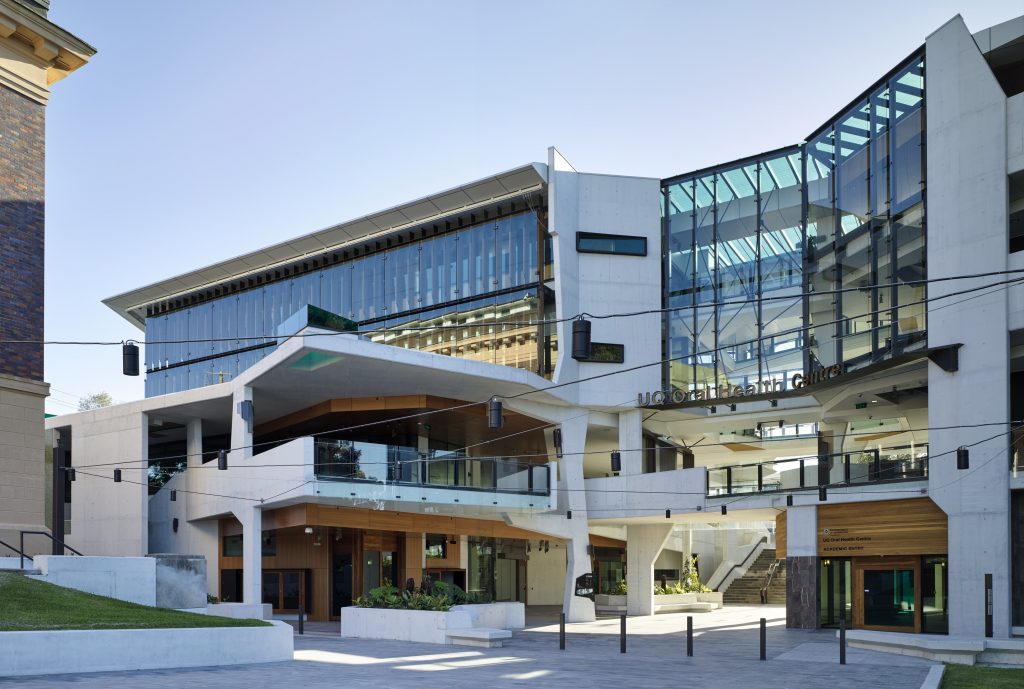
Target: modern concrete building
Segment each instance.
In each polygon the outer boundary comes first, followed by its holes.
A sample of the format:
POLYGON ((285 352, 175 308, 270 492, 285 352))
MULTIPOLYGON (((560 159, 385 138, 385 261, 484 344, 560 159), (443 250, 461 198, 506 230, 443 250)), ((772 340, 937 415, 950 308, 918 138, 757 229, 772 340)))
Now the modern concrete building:
POLYGON ((271 602, 280 613, 297 610, 301 598, 314 617, 329 618, 372 586, 431 574, 506 600, 563 605, 572 621, 594 616, 594 603, 575 592, 578 577, 594 572, 597 593, 613 592, 625 580, 630 614, 653 613, 655 582, 680 579, 696 553, 703 581, 724 586, 760 554, 786 563, 759 588, 785 587, 790 627, 850 626, 868 629, 1006 638, 1024 627, 1024 486, 1018 476, 1018 426, 1024 415, 1024 225, 1024 17, 974 34, 955 16, 799 144, 662 180, 578 172, 553 148, 544 162, 527 165, 113 297, 105 303, 145 331, 146 400, 48 420, 72 453, 76 476, 70 543, 88 554, 202 553, 208 557, 211 589, 224 599, 271 602))
MULTIPOLYGON (((43 380, 43 325, 45 108, 50 96, 50 86, 86 63, 95 49, 47 19, 49 0, 0 0, 0 342, 0 539, 17 546, 21 530, 47 530, 50 472, 44 460, 44 401, 50 387, 43 380), (35 344, 11 343, 24 340, 35 344)), ((34 552, 50 552, 52 546, 45 538, 33 537, 26 544, 34 552)), ((12 554, 5 548, 0 548, 4 556, 12 554)))

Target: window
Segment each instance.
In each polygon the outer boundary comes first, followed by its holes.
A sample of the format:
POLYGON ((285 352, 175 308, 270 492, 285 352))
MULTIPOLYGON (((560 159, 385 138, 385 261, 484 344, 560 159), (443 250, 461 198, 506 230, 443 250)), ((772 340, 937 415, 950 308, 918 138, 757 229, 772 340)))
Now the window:
MULTIPOLYGON (((224 536, 222 546, 222 552, 224 557, 239 557, 243 556, 243 536, 240 534, 224 536)), ((265 557, 276 555, 276 532, 272 531, 262 531, 261 555, 265 557)))
POLYGON ((615 235, 586 232, 577 232, 577 251, 581 253, 592 253, 637 256, 647 256, 647 237, 620 235, 615 235))
POLYGON ((620 364, 624 362, 624 345, 620 344, 592 342, 590 354, 588 358, 577 360, 598 363, 609 363, 620 364))
POLYGON ((447 556, 446 546, 448 541, 445 536, 441 535, 428 534, 426 537, 426 542, 425 555, 427 559, 445 559, 447 556))

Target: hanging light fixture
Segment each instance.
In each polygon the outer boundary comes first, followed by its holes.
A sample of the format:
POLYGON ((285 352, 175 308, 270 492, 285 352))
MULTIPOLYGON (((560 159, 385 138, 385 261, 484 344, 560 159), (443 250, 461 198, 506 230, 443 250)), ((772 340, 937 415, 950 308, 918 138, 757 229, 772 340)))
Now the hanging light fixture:
POLYGON ((792 495, 787 495, 786 498, 786 503, 788 507, 790 507, 794 505, 794 496, 792 495))
POLYGON ((572 519, 572 512, 571 510, 567 510, 566 514, 566 518, 570 520, 572 519))
POLYGON ((665 512, 665 517, 666 519, 670 519, 671 517, 671 509, 666 509, 665 512))
POLYGON ((611 468, 612 472, 621 472, 621 453, 617 450, 611 452, 611 468))
POLYGON ((723 504, 720 509, 721 513, 722 516, 727 515, 727 506, 723 504))
POLYGON ((827 487, 823 485, 819 487, 818 491, 819 495, 819 501, 827 501, 827 487))
POLYGON ((130 376, 139 376, 139 348, 133 341, 128 341, 123 344, 122 350, 123 352, 123 375, 130 376))
POLYGON ((171 490, 170 493, 170 501, 175 503, 176 499, 176 495, 177 491, 175 490, 171 490))
POLYGON ((488 401, 488 427, 491 429, 499 429, 503 426, 502 404, 501 400, 495 396, 488 401))
POLYGON ((76 481, 76 470, 72 467, 68 467, 66 470, 69 481, 73 482, 76 481))
POLYGON ((957 456, 957 470, 965 470, 969 469, 969 449, 965 446, 958 447, 956 452, 957 456))
POLYGON ((581 314, 578 319, 573 321, 572 330, 572 358, 578 360, 586 360, 590 359, 591 351, 591 322, 585 319, 581 314))
POLYGON ((227 451, 223 449, 218 451, 217 468, 221 471, 227 470, 228 466, 227 461, 227 451))
POLYGON ((115 482, 121 482, 122 478, 121 469, 114 469, 113 476, 114 483, 115 482))

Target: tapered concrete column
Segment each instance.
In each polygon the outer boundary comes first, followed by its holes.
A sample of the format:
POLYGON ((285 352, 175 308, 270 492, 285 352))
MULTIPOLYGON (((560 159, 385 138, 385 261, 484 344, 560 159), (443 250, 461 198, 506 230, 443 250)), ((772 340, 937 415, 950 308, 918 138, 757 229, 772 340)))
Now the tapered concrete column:
POLYGON ((243 602, 249 604, 257 604, 262 602, 262 508, 258 505, 248 505, 233 511, 237 519, 243 524, 243 602))
POLYGON ((648 525, 631 524, 627 526, 627 615, 652 615, 654 611, 653 589, 654 585, 653 565, 664 547, 672 531, 673 524, 668 523, 648 525))
POLYGON ((202 459, 201 455, 203 451, 202 434, 202 419, 190 419, 186 424, 187 462, 187 468, 197 467, 202 465, 202 459))
POLYGON ((621 453, 622 465, 621 475, 637 475, 643 473, 642 432, 642 409, 632 409, 619 413, 619 449, 621 453))
POLYGON ((578 576, 591 572, 591 560, 587 550, 589 540, 587 508, 583 474, 583 463, 588 421, 587 415, 566 421, 561 424, 563 457, 559 462, 559 509, 566 517, 564 524, 567 553, 566 581, 563 608, 568 622, 594 621, 595 617, 594 603, 590 599, 575 596, 575 582, 578 576))
POLYGON ((253 427, 252 421, 247 421, 242 417, 243 402, 253 402, 253 390, 249 387, 244 387, 234 392, 232 407, 231 438, 232 454, 234 458, 248 459, 252 457, 253 427))

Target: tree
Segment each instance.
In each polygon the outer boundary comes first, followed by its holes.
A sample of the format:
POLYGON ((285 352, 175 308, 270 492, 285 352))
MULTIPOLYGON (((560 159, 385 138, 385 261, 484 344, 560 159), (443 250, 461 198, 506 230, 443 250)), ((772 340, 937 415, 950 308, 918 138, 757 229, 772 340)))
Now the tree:
POLYGON ((101 392, 89 394, 79 399, 78 406, 78 411, 86 411, 110 406, 114 403, 109 393, 102 391, 101 392))

